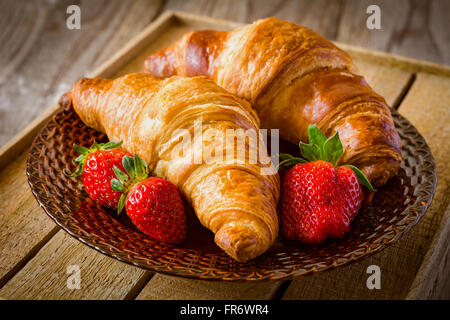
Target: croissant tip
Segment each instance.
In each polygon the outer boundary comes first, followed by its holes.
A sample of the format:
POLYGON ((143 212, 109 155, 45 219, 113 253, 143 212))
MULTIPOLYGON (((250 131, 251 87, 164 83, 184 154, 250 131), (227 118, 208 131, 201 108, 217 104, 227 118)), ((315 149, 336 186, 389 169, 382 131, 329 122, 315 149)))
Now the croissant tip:
POLYGON ((230 229, 222 229, 217 232, 215 237, 215 241, 218 246, 223 249, 226 253, 239 262, 243 263, 248 261, 258 256, 260 253, 258 249, 258 242, 257 238, 254 234, 250 233, 245 234, 242 232, 234 232, 232 228, 230 229))
POLYGON ((66 109, 71 107, 72 105, 72 96, 70 91, 64 93, 61 97, 58 102, 60 106, 66 109))

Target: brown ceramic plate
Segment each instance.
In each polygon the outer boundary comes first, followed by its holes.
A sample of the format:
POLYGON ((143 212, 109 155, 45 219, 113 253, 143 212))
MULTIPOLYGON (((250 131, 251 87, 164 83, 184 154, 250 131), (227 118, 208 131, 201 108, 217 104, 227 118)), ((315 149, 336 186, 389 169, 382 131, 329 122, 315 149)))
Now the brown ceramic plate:
MULTIPOLYGON (((331 239, 320 245, 303 245, 280 237, 269 251, 251 262, 239 263, 230 258, 214 244, 212 233, 201 226, 188 204, 188 235, 186 243, 179 246, 155 241, 138 231, 123 212, 119 217, 114 212, 95 205, 82 188, 81 179, 69 178, 63 174, 63 169, 73 172, 75 165, 71 162, 75 155, 73 144, 88 146, 95 140, 104 141, 107 136, 85 126, 73 110, 63 110, 48 122, 35 139, 29 152, 27 163, 27 175, 32 192, 47 214, 60 226, 71 235, 91 247, 107 255, 136 266, 158 272, 186 277, 216 280, 238 280, 287 279, 340 266, 377 252, 396 241, 416 224, 426 211, 434 195, 436 183, 436 168, 431 152, 424 139, 414 127, 397 112, 393 111, 395 122, 403 143, 402 152, 403 160, 399 174, 377 191, 370 205, 361 210, 352 224, 351 230, 343 239, 331 239)), ((285 144, 281 151, 293 147, 285 144)))

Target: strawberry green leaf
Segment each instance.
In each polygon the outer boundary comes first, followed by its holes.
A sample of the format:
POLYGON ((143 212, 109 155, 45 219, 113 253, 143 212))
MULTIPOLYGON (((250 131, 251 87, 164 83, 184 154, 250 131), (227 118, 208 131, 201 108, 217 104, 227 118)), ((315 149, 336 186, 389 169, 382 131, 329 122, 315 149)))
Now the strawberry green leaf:
POLYGON ((72 161, 75 163, 75 162, 79 162, 83 161, 83 160, 85 157, 86 156, 82 154, 80 155, 72 161))
POLYGON ((128 175, 120 170, 116 165, 115 167, 114 165, 113 170, 118 180, 122 183, 126 182, 128 179, 128 175))
POLYGON ((148 167, 145 161, 138 157, 136 154, 132 157, 126 155, 122 159, 122 163, 126 172, 126 174, 114 165, 113 170, 117 178, 118 179, 111 179, 111 186, 114 190, 118 192, 122 192, 125 197, 128 192, 137 182, 145 180, 148 176, 148 167))
POLYGON ((327 139, 323 132, 318 128, 316 124, 314 124, 308 126, 308 132, 309 142, 310 144, 314 144, 320 147, 322 147, 325 143, 327 139))
POLYGON ((122 163, 126 172, 126 174, 114 165, 113 170, 117 178, 118 179, 111 179, 111 185, 112 189, 118 192, 122 192, 118 205, 118 215, 123 210, 125 203, 126 197, 128 192, 137 182, 145 180, 148 176, 148 167, 145 161, 139 157, 135 154, 133 157, 127 156, 122 157, 122 163))
POLYGON ((135 153, 132 159, 132 163, 134 170, 135 178, 139 181, 141 181, 147 178, 149 173, 148 167, 145 161, 136 154, 135 153))
POLYGON ((284 153, 280 153, 282 154, 279 154, 279 159, 282 161, 293 159, 295 158, 295 157, 289 154, 284 153))
POLYGON ((67 176, 74 177, 79 176, 82 172, 83 166, 86 160, 86 157, 91 153, 100 150, 107 150, 117 148, 121 146, 123 142, 114 142, 112 141, 105 143, 98 144, 94 139, 94 141, 90 148, 88 148, 74 144, 73 147, 76 152, 81 153, 78 157, 73 160, 74 163, 78 162, 79 163, 77 169, 74 173, 70 174, 69 174, 65 172, 63 173, 67 176))
POLYGON ((114 191, 120 192, 124 192, 126 190, 123 184, 117 179, 111 179, 111 186, 114 191))
POLYGON ((126 193, 123 193, 120 198, 118 203, 117 214, 119 215, 123 209, 124 208, 127 195, 126 193))
POLYGON ((299 163, 304 163, 308 162, 304 159, 296 157, 294 157, 291 155, 282 153, 282 154, 279 155, 280 160, 281 160, 279 164, 277 169, 284 167, 292 166, 299 163))
POLYGON ((63 171, 64 175, 68 177, 76 177, 80 175, 81 175, 83 167, 83 164, 81 163, 77 166, 77 170, 73 173, 71 174, 66 172, 65 169, 63 171))
POLYGON ((339 138, 339 135, 337 131, 336 134, 325 141, 323 148, 323 154, 325 158, 324 160, 325 160, 333 164, 333 166, 337 166, 339 160, 343 153, 343 146, 339 138))
POLYGON ((74 144, 73 147, 75 151, 83 155, 85 155, 89 153, 89 149, 82 146, 81 146, 74 144))
POLYGON ((134 166, 136 174, 136 178, 137 176, 139 178, 145 174, 145 168, 142 162, 140 157, 137 156, 137 154, 134 154, 134 166))
MULTIPOLYGON (((329 162, 336 167, 344 151, 342 143, 339 137, 339 133, 337 132, 331 137, 327 139, 324 133, 318 128, 316 124, 308 125, 308 131, 309 143, 298 142, 302 157, 310 161, 323 160, 329 162)), ((291 166, 300 163, 308 162, 301 158, 297 158, 287 154, 280 154, 280 163, 277 168, 280 168, 286 166, 291 166)), ((371 191, 375 191, 370 182, 361 170, 352 165, 344 165, 353 170, 360 184, 366 187, 371 191)))
POLYGON ((147 177, 149 173, 148 165, 147 164, 145 160, 141 158, 139 158, 144 169, 144 173, 145 177, 147 177))
POLYGON ((94 139, 94 141, 90 149, 90 150, 94 151, 92 150, 99 150, 101 148, 100 144, 98 144, 94 139))
POLYGON ((322 160, 326 159, 324 152, 324 146, 327 140, 327 139, 323 132, 318 128, 316 124, 308 125, 308 131, 309 143, 307 144, 302 142, 298 143, 303 157, 311 161, 322 160))
POLYGON ((376 191, 373 187, 370 182, 367 178, 363 172, 356 167, 352 165, 343 165, 346 166, 353 170, 358 179, 359 183, 362 185, 363 185, 373 192, 376 191))
POLYGON ((302 156, 310 161, 313 161, 322 159, 322 154, 321 150, 318 145, 312 144, 307 144, 300 142, 299 145, 301 152, 302 156))
POLYGON ((133 158, 129 156, 124 156, 122 160, 122 165, 123 163, 124 168, 130 177, 132 179, 134 179, 136 177, 136 173, 134 165, 134 158, 133 158))
POLYGON ((114 149, 115 148, 119 148, 123 143, 122 141, 118 142, 111 141, 104 144, 101 144, 101 148, 104 150, 114 149))
POLYGON ((322 160, 332 163, 335 167, 343 153, 343 147, 341 142, 339 138, 338 132, 333 136, 327 139, 323 132, 318 128, 316 124, 308 126, 309 143, 308 144, 300 142, 299 146, 303 157, 311 161, 322 160))

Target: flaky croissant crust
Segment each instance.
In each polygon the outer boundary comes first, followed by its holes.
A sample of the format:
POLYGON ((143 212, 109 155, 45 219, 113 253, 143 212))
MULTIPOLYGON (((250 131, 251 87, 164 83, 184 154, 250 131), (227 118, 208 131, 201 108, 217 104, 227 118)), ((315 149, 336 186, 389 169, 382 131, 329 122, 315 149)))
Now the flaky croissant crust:
MULTIPOLYGON (((267 175, 261 174, 261 169, 269 167, 275 171, 271 163, 263 164, 259 161, 253 164, 248 162, 236 163, 235 159, 226 160, 218 159, 207 164, 203 161, 193 163, 190 152, 180 153, 183 148, 179 133, 181 128, 186 132, 195 131, 195 121, 202 120, 202 133, 210 129, 222 132, 231 129, 259 129, 259 121, 257 115, 247 102, 227 92, 205 77, 184 78, 174 77, 162 80, 146 74, 129 74, 113 80, 99 78, 79 80, 61 100, 63 105, 73 105, 74 109, 86 125, 107 134, 110 140, 123 141, 123 148, 132 153, 136 153, 149 164, 149 169, 155 174, 166 178, 176 185, 193 207, 201 223, 215 233, 215 241, 225 252, 238 261, 246 261, 260 255, 272 245, 278 233, 278 220, 276 210, 276 204, 279 198, 279 178, 277 174, 267 175)), ((235 148, 234 144, 223 143, 219 137, 212 139, 203 139, 203 150, 214 150, 219 143, 224 149, 235 148)), ((267 156, 265 146, 260 144, 263 153, 267 156)), ((245 143, 245 148, 249 147, 250 139, 245 143)), ((192 144, 190 151, 197 146, 192 144)))
POLYGON ((148 72, 159 77, 178 75, 188 76, 205 75, 212 79, 220 86, 237 95, 250 101, 261 119, 261 127, 280 129, 280 136, 284 139, 297 144, 299 140, 307 142, 307 125, 315 123, 328 136, 338 131, 344 146, 344 153, 340 162, 353 164, 362 169, 372 183, 377 186, 384 184, 387 180, 396 174, 401 162, 401 141, 395 128, 391 113, 384 98, 374 92, 358 72, 349 55, 321 36, 308 28, 274 18, 267 18, 228 32, 220 31, 197 31, 186 34, 177 42, 148 58, 145 63, 145 67, 148 72))

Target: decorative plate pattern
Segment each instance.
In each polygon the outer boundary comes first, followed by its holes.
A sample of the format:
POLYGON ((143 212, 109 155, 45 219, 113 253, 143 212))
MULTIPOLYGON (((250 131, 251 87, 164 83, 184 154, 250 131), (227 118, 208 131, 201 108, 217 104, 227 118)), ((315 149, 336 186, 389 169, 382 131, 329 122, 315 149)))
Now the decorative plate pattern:
POLYGON ((414 127, 396 111, 392 111, 396 125, 403 143, 402 151, 403 159, 398 175, 377 191, 371 203, 360 211, 352 225, 351 231, 342 239, 331 239, 320 245, 304 245, 279 238, 270 250, 258 258, 246 263, 239 263, 229 257, 214 244, 212 233, 201 226, 188 204, 188 240, 180 246, 155 241, 138 231, 124 212, 118 217, 115 212, 96 205, 83 190, 81 180, 64 176, 63 170, 73 171, 76 165, 72 163, 75 153, 72 147, 74 143, 86 146, 91 145, 94 140, 104 141, 106 136, 84 125, 71 108, 60 112, 49 121, 36 137, 29 152, 27 163, 27 173, 30 187, 38 202, 49 216, 68 233, 87 245, 109 256, 130 264, 157 272, 187 277, 214 280, 239 280, 243 281, 291 279, 299 276, 340 266, 357 260, 379 251, 397 240, 419 221, 426 211, 434 195, 437 180, 435 164, 431 152, 424 139, 414 127))

